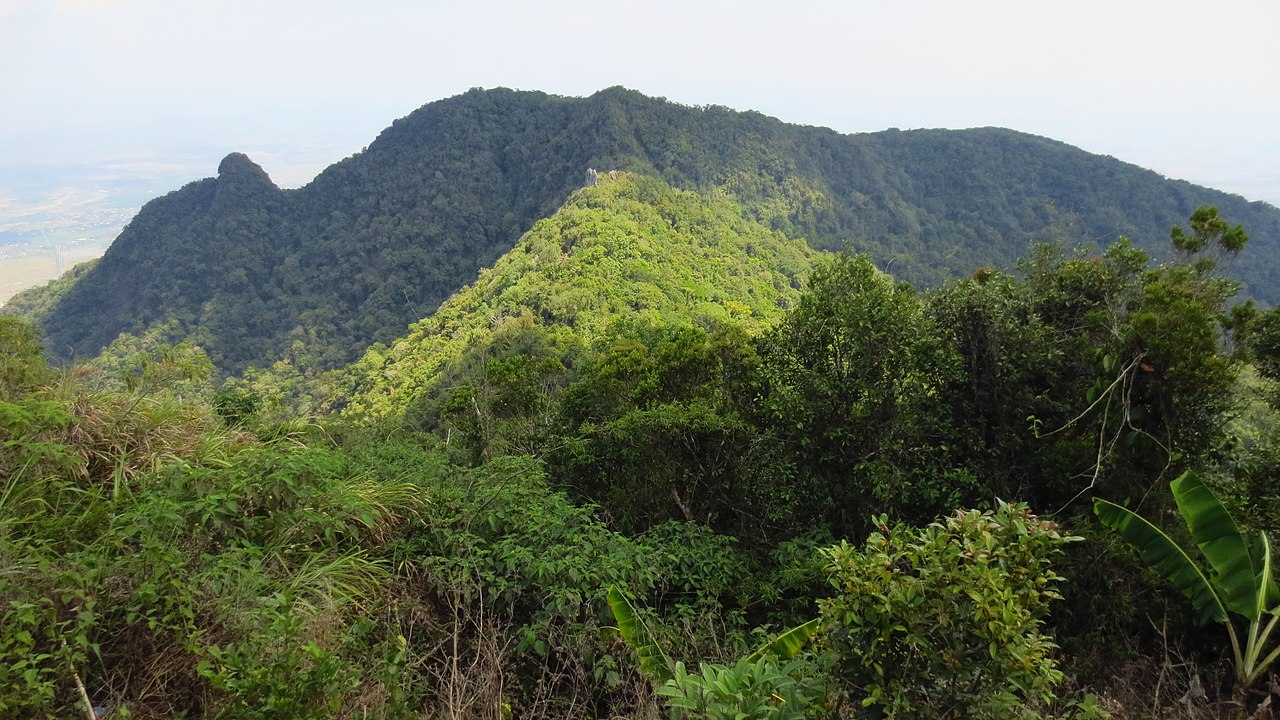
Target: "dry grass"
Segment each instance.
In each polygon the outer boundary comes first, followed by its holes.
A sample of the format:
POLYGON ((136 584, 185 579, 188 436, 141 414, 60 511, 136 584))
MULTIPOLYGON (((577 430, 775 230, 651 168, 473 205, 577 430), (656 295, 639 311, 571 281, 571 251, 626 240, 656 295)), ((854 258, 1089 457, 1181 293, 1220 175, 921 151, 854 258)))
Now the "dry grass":
POLYGON ((242 431, 225 428, 204 402, 185 402, 173 395, 140 396, 101 387, 96 383, 96 374, 86 368, 75 368, 63 374, 60 382, 49 390, 54 400, 70 410, 76 419, 65 431, 59 441, 71 447, 82 459, 76 473, 90 485, 112 485, 118 490, 122 484, 131 484, 140 476, 172 463, 186 463, 209 466, 226 466, 238 451, 257 444, 253 436, 242 431))

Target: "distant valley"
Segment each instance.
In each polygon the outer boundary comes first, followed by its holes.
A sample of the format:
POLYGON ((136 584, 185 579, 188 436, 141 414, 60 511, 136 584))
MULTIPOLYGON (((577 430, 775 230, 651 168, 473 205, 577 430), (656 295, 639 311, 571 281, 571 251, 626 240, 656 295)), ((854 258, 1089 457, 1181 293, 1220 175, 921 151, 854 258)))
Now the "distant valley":
POLYGON ((68 173, 64 176, 39 178, 0 189, 0 305, 21 290, 48 282, 76 263, 101 256, 128 221, 158 189, 154 186, 130 188, 128 183, 122 179, 105 183, 105 187, 85 186, 77 173, 68 173))

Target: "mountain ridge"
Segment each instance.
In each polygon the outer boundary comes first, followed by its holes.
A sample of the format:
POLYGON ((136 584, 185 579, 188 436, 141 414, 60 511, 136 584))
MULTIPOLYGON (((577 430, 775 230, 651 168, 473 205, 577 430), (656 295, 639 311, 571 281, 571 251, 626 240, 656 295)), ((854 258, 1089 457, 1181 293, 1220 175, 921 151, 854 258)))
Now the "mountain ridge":
POLYGON ((1236 270, 1252 295, 1270 303, 1280 299, 1270 258, 1280 239, 1280 209, 1178 181, 1056 141, 1002 129, 888 131, 850 135, 716 106, 688 107, 614 86, 583 99, 512 90, 474 90, 426 105, 385 128, 364 151, 333 164, 301 189, 281 190, 246 156, 232 153, 220 165, 219 177, 198 181, 146 204, 99 263, 48 311, 43 326, 51 352, 63 358, 91 356, 122 332, 138 333, 172 319, 186 336, 199 337, 223 374, 285 358, 322 370, 354 360, 373 342, 391 342, 504 254, 523 233, 566 201, 591 167, 657 175, 677 188, 724 191, 742 207, 745 217, 821 248, 868 251, 882 267, 917 285, 931 285, 988 265, 1010 265, 1036 240, 1104 245, 1124 234, 1157 253, 1167 244, 1168 230, 1201 204, 1217 204, 1232 222, 1244 222, 1254 239, 1236 270))

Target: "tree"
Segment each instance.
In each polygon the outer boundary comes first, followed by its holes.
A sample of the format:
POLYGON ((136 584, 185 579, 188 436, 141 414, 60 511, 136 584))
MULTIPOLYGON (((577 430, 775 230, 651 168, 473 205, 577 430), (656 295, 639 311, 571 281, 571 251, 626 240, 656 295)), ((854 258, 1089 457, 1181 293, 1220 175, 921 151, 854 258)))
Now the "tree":
POLYGON ((1002 497, 1017 497, 1041 507, 1059 508, 1094 491, 1116 498, 1144 491, 1153 479, 1193 467, 1213 457, 1226 441, 1224 416, 1230 409, 1241 354, 1226 349, 1222 329, 1247 324, 1247 310, 1228 317, 1227 304, 1239 286, 1218 273, 1219 260, 1239 250, 1246 238, 1242 229, 1227 227, 1212 208, 1202 208, 1192 215, 1191 231, 1173 230, 1175 259, 1153 268, 1147 255, 1123 237, 1099 255, 1066 252, 1059 246, 1037 245, 1018 278, 989 270, 929 295, 929 314, 964 364, 957 380, 943 387, 943 402, 958 437, 956 457, 1002 497))
POLYGON ((873 509, 890 509, 897 515, 931 518, 956 506, 975 484, 963 470, 955 471, 948 458, 952 431, 938 402, 939 392, 959 370, 958 358, 944 343, 913 289, 878 270, 866 256, 841 255, 818 268, 810 278, 810 286, 794 310, 761 342, 756 411, 758 424, 768 432, 774 445, 762 453, 788 466, 777 475, 779 501, 790 505, 803 525, 822 518, 844 533, 860 530, 873 509))
POLYGON ((15 317, 0 315, 0 401, 13 400, 53 378, 53 373, 44 359, 38 331, 35 327, 15 317))
POLYGON ((558 417, 563 439, 551 456, 556 476, 577 494, 603 506, 622 529, 641 530, 669 519, 704 522, 715 528, 735 530, 758 526, 759 499, 747 482, 747 447, 755 434, 736 406, 736 384, 751 375, 757 358, 744 334, 731 329, 710 333, 694 327, 635 321, 618 323, 564 393, 558 417))

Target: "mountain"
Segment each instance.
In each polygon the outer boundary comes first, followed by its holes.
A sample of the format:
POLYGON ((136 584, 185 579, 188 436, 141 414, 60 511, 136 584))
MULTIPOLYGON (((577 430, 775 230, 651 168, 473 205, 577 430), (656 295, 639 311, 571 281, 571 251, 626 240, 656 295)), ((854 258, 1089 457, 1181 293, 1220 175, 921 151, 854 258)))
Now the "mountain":
POLYGON ((985 265, 1010 265, 1034 239, 1103 245, 1124 234, 1151 250, 1167 246, 1169 230, 1200 204, 1217 205, 1231 222, 1245 224, 1253 238, 1234 270, 1252 296, 1272 304, 1280 299, 1275 252, 1280 239, 1280 209, 1202 188, 1047 139, 1001 129, 895 131, 847 135, 720 107, 687 107, 615 87, 584 99, 508 90, 476 90, 427 105, 387 127, 367 149, 330 167, 304 188, 281 191, 251 159, 236 153, 222 161, 217 177, 198 181, 147 204, 120 235, 104 257, 49 308, 43 323, 48 348, 60 358, 92 356, 122 332, 138 333, 169 321, 180 335, 198 337, 221 372, 231 373, 284 358, 312 370, 337 367, 358 357, 371 343, 392 341, 505 253, 539 219, 549 215, 583 184, 588 167, 657 176, 678 188, 720 192, 738 203, 746 218, 822 249, 848 248, 869 253, 895 276, 925 286, 985 265))
POLYGON ((617 172, 600 176, 597 185, 576 191, 562 209, 538 223, 502 258, 389 347, 376 346, 346 370, 357 383, 346 406, 349 412, 377 416, 398 414, 433 388, 469 352, 491 346, 497 336, 540 328, 557 347, 585 347, 622 319, 640 318, 668 325, 735 326, 758 331, 769 326, 797 301, 802 278, 808 274, 814 253, 806 244, 743 218, 741 208, 726 197, 673 189, 659 178, 617 172))

